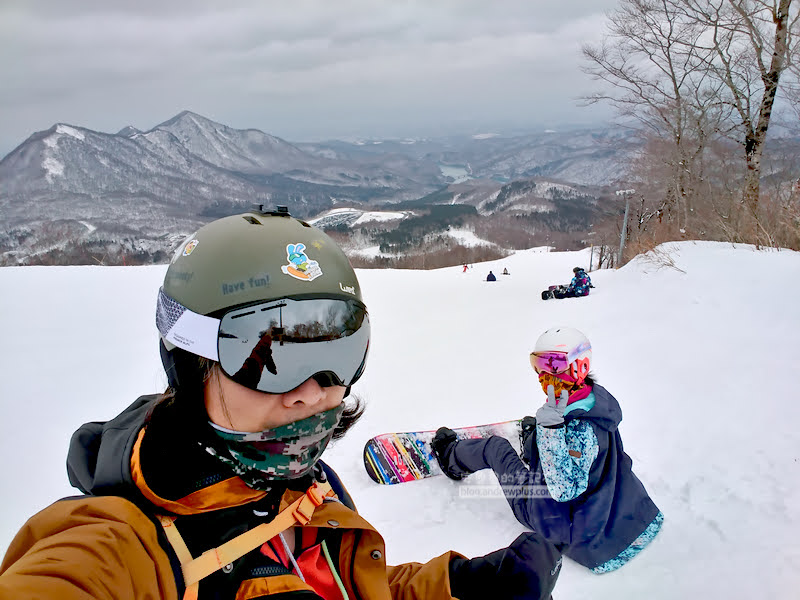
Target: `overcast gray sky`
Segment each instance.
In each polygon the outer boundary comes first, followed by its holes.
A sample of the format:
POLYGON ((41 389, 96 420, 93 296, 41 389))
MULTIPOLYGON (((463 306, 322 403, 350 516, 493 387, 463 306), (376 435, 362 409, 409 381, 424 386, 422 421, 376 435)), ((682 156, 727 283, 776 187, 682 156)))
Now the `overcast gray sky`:
POLYGON ((604 30, 605 12, 615 7, 615 0, 461 0, 233 0, 210 2, 194 0, 0 0, 0 157, 6 154, 31 134, 60 121, 112 133, 129 124, 145 131, 187 109, 236 128, 257 128, 293 142, 338 137, 396 137, 517 130, 602 122, 611 116, 607 108, 580 107, 577 98, 596 85, 581 70, 580 44, 598 40, 604 30))

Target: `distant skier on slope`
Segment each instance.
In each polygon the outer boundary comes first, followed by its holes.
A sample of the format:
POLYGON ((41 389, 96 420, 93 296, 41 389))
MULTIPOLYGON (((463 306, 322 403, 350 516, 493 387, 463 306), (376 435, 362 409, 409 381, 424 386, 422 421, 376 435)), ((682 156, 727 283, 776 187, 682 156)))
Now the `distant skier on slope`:
POLYGON ((533 417, 525 417, 522 422, 523 456, 531 468, 526 467, 506 439, 496 436, 484 439, 457 440, 453 430, 440 427, 432 442, 435 455, 447 477, 458 480, 475 471, 490 468, 494 470, 514 514, 519 521, 561 548, 564 554, 598 574, 619 569, 651 542, 660 529, 664 517, 632 471, 632 461, 624 451, 618 428, 622 415, 618 401, 589 375, 592 353, 589 339, 575 328, 558 327, 543 332, 529 358, 548 399, 533 417))
POLYGON ((573 270, 574 276, 569 285, 555 285, 542 292, 542 299, 545 300, 555 298, 559 299, 584 296, 589 294, 590 288, 594 287, 589 276, 582 267, 575 267, 573 270))

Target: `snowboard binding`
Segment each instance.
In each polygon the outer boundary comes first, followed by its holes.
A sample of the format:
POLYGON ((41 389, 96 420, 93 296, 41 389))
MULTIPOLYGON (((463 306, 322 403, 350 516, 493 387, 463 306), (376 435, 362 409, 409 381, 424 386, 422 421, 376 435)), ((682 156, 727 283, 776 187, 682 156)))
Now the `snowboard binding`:
POLYGON ((553 299, 557 298, 557 293, 560 294, 564 293, 565 289, 565 286, 559 285, 552 285, 546 290, 542 291, 541 296, 542 300, 546 300, 553 299))

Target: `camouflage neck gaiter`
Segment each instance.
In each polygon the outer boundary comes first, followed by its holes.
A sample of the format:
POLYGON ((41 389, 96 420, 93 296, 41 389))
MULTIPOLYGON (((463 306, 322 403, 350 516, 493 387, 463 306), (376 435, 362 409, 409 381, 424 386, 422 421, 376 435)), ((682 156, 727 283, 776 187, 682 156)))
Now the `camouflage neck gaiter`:
POLYGON ((252 433, 232 431, 210 422, 216 437, 205 449, 228 466, 249 485, 257 489, 266 489, 272 480, 295 479, 310 473, 332 437, 346 405, 342 403, 337 407, 296 422, 265 431, 252 433))

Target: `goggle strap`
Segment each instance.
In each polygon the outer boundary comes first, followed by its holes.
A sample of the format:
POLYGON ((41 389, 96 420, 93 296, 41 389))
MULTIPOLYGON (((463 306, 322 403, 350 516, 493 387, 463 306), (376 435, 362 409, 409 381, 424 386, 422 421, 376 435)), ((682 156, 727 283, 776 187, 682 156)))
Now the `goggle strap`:
POLYGON ((576 358, 578 356, 584 352, 591 350, 591 343, 587 340, 580 344, 570 352, 568 353, 568 359, 571 364, 576 358))
POLYGON ((570 364, 570 375, 575 379, 580 382, 582 382, 588 374, 589 366, 589 361, 587 357, 582 359, 578 359, 570 364))
POLYGON ((218 362, 218 349, 217 342, 220 320, 193 312, 168 296, 160 289, 157 308, 157 326, 164 339, 178 347, 200 356, 213 360, 218 362))

